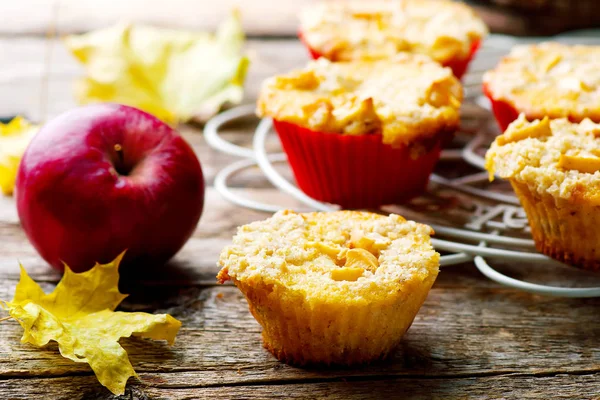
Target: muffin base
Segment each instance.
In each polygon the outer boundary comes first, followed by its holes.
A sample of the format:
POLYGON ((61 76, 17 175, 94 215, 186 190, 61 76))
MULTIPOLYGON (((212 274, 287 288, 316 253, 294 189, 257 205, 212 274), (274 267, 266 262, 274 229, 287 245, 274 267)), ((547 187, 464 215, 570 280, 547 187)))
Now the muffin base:
POLYGON ((531 191, 527 185, 511 179, 511 183, 527 215, 536 247, 542 253, 557 260, 576 267, 588 270, 600 271, 600 207, 583 203, 571 204, 557 204, 553 196, 549 195, 541 195, 531 191))
POLYGON ((274 125, 287 156, 298 185, 306 194, 320 201, 337 204, 347 209, 374 208, 382 205, 403 203, 423 193, 427 186, 429 178, 439 158, 442 145, 453 133, 439 133, 430 143, 424 144, 424 153, 415 156, 408 147, 395 148, 389 145, 383 144, 381 134, 368 134, 355 136, 312 131, 294 124, 275 120, 274 125))
MULTIPOLYGON (((448 67, 452 69, 454 75, 460 80, 466 72, 470 63, 474 57, 481 44, 481 40, 475 40, 471 45, 470 51, 466 58, 461 58, 453 59, 441 65, 448 67)), ((308 51, 312 59, 317 59, 321 57, 325 57, 324 55, 309 45, 302 32, 303 31, 299 31, 298 36, 300 40, 304 45, 308 51)), ((337 60, 331 60, 334 61, 339 61, 337 60)))
POLYGON ((409 328, 435 280, 435 276, 431 276, 424 281, 410 283, 406 290, 386 297, 380 302, 351 305, 343 303, 330 303, 310 304, 300 295, 293 297, 285 288, 259 283, 252 285, 235 280, 233 281, 246 297, 251 313, 263 328, 262 336, 264 347, 272 353, 280 361, 299 366, 310 364, 334 365, 355 365, 383 359, 397 346, 405 332, 409 328))

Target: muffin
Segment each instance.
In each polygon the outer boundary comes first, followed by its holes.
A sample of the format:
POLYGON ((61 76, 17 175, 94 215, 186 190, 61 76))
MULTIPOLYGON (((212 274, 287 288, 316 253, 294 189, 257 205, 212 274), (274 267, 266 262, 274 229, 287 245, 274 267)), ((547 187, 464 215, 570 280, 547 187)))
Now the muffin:
POLYGON ((439 157, 442 144, 450 138, 460 123, 459 109, 462 99, 462 87, 449 68, 444 68, 422 55, 400 54, 389 60, 341 62, 335 63, 322 59, 309 63, 305 68, 265 80, 259 96, 257 112, 259 116, 272 118, 299 187, 308 195, 318 200, 338 204, 345 208, 364 208, 403 202, 422 193, 425 189, 431 172, 439 157))
POLYGON ((504 57, 495 69, 487 72, 483 78, 483 91, 491 101, 494 114, 503 131, 522 112, 530 120, 541 119, 547 116, 552 119, 567 118, 575 123, 587 118, 600 123, 600 73, 598 67, 600 60, 600 46, 586 46, 580 45, 572 46, 556 43, 543 43, 515 47, 508 56, 504 57))
POLYGON ((267 219, 240 227, 231 245, 222 250, 219 262, 222 268, 217 277, 220 283, 231 280, 245 296, 252 314, 263 328, 263 345, 279 360, 296 365, 313 364, 337 364, 348 365, 364 363, 386 357, 399 342, 418 312, 438 274, 439 254, 434 251, 430 243, 431 228, 392 214, 388 216, 358 211, 319 212, 300 214, 290 211, 282 211, 267 219))
POLYGON ((456 76, 460 78, 466 70, 469 62, 473 57, 487 31, 485 24, 467 5, 455 2, 434 0, 377 0, 373 1, 351 0, 349 1, 330 1, 313 4, 301 12, 299 36, 308 48, 313 58, 325 57, 333 61, 347 61, 365 58, 372 59, 388 58, 400 52, 425 54, 443 65, 451 68, 456 76))
POLYGON ((575 266, 591 270, 599 270, 600 263, 600 125, 586 119, 579 123, 574 123, 565 118, 552 120, 547 117, 529 122, 523 113, 517 120, 510 124, 505 133, 497 138, 486 154, 486 168, 490 173, 490 179, 494 179, 494 174, 510 181, 527 215, 537 249, 548 256, 575 266))

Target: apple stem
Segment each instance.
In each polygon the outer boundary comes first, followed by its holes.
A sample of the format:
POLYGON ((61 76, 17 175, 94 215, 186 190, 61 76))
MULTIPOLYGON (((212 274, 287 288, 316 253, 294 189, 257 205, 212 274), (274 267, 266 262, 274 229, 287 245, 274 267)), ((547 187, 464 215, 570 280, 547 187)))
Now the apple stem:
POLYGON ((119 161, 121 165, 123 165, 124 159, 122 148, 123 147, 119 144, 115 144, 114 146, 114 150, 115 150, 118 156, 119 161))

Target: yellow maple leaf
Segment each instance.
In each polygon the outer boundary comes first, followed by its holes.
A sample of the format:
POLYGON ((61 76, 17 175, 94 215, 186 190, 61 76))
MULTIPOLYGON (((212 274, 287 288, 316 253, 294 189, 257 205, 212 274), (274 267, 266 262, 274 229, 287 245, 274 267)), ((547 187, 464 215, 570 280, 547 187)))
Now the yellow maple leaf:
POLYGON ((39 129, 39 127, 31 124, 22 117, 17 117, 5 125, 0 122, 0 191, 6 195, 10 195, 13 193, 19 164, 23 154, 32 138, 39 129))
POLYGON ((118 267, 123 254, 109 264, 98 264, 90 270, 82 273, 74 273, 65 265, 64 276, 51 294, 45 294, 37 283, 30 278, 22 266, 20 280, 16 288, 15 296, 11 302, 2 302, 12 317, 16 319, 25 330, 21 341, 40 347, 56 340, 62 356, 79 363, 88 363, 98 378, 99 382, 115 394, 123 394, 128 378, 136 375, 125 351, 118 342, 120 338, 134 335, 159 340, 167 340, 171 346, 181 325, 180 321, 166 314, 156 315, 138 312, 115 312, 114 310, 127 295, 121 294, 118 289, 119 272, 118 267))
POLYGON ((225 102, 240 103, 243 95, 243 85, 249 61, 242 54, 244 36, 238 11, 234 12, 219 28, 215 35, 204 32, 189 32, 158 28, 120 24, 116 26, 80 35, 66 36, 65 45, 84 66, 87 76, 77 83, 75 95, 80 103, 101 102, 116 102, 136 107, 146 111, 169 123, 185 122, 195 117, 206 118, 216 113, 225 102))

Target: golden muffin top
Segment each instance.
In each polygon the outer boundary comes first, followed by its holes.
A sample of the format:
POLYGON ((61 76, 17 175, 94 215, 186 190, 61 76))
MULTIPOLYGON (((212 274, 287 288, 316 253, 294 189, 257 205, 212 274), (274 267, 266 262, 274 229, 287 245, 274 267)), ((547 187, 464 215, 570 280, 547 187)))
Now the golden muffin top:
POLYGON ((412 222, 393 214, 387 216, 366 212, 351 211, 321 212, 301 214, 290 211, 280 211, 268 219, 241 226, 233 239, 233 243, 222 251, 219 262, 222 268, 217 278, 222 282, 231 279, 242 282, 247 285, 270 285, 283 286, 292 297, 298 295, 309 301, 335 302, 340 301, 384 301, 388 295, 419 286, 426 279, 434 280, 438 273, 439 257, 430 244, 430 234, 434 232, 429 226, 412 222))
POLYGON ((516 46, 499 64, 495 69, 487 72, 482 79, 494 99, 508 102, 521 112, 525 113, 529 119, 548 117, 552 118, 568 118, 578 121, 588 117, 600 123, 600 51, 600 46, 586 46, 580 45, 572 46, 556 43, 544 43, 536 45, 516 46))
POLYGON ((459 109, 462 99, 462 87, 449 68, 443 68, 425 56, 404 53, 396 56, 390 60, 345 62, 335 63, 322 58, 309 63, 305 68, 267 79, 263 84, 258 100, 257 113, 261 116, 268 116, 278 120, 292 123, 316 131, 357 135, 372 133, 382 133, 384 143, 398 146, 433 137, 443 131, 453 131, 458 127, 460 120, 459 109))
POLYGON ((510 178, 528 185, 532 191, 549 194, 557 198, 573 201, 588 201, 600 203, 600 125, 586 118, 580 123, 573 123, 565 119, 550 120, 546 118, 529 122, 522 113, 519 118, 511 124, 503 135, 498 136, 486 154, 486 168, 490 173, 490 180, 495 174, 503 178, 510 178))
POLYGON ((387 58, 399 52, 409 52, 425 54, 444 64, 454 59, 465 59, 470 52, 473 43, 486 35, 487 29, 484 23, 468 6, 456 2, 432 0, 376 0, 372 1, 358 0, 330 1, 317 3, 305 9, 301 14, 301 32, 308 45, 327 58, 336 61, 345 61, 362 58, 387 58))

